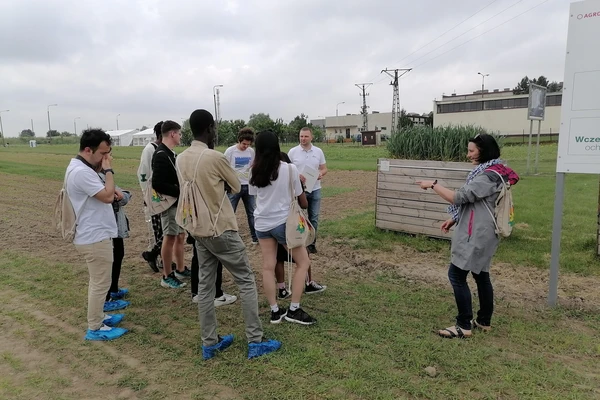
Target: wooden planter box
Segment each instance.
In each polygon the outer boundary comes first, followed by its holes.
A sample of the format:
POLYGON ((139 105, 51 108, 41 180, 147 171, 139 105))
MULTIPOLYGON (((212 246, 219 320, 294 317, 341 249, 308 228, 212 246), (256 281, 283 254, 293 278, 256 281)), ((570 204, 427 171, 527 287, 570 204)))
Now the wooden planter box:
POLYGON ((437 179, 440 184, 450 189, 458 189, 464 185, 468 174, 474 167, 471 163, 391 159, 379 159, 377 179, 376 228, 413 234, 421 234, 436 238, 451 239, 451 233, 445 234, 440 230, 441 224, 450 217, 447 211, 448 203, 431 190, 423 190, 414 182, 422 180, 433 180, 437 179))

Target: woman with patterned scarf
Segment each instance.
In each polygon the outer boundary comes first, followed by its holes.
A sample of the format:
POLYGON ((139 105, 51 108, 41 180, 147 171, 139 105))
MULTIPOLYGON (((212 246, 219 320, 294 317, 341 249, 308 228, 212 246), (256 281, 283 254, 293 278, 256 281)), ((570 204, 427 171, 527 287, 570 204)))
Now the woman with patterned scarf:
POLYGON ((439 331, 440 336, 448 338, 467 338, 472 336, 472 329, 477 328, 486 332, 491 330, 491 319, 493 312, 493 288, 490 279, 490 265, 499 243, 499 238, 495 232, 495 222, 485 206, 494 211, 496 200, 502 188, 503 183, 499 175, 511 186, 518 182, 519 177, 513 170, 502 164, 499 147, 493 136, 486 134, 480 134, 469 140, 467 157, 476 166, 468 175, 465 185, 456 191, 446 188, 434 181, 422 181, 416 182, 424 190, 431 189, 451 204, 447 209, 451 217, 441 225, 442 232, 448 232, 450 228, 456 225, 451 242, 451 260, 448 272, 448 276, 453 289, 458 310, 455 325, 439 331), (467 278, 470 271, 477 285, 480 308, 477 314, 477 318, 473 319, 472 300, 467 278))

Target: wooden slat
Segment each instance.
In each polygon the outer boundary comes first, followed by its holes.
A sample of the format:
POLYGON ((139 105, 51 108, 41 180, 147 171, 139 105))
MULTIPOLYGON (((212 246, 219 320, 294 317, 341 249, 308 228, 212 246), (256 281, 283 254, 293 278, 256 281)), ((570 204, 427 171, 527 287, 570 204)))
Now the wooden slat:
POLYGON ((377 214, 382 213, 394 215, 411 217, 428 219, 441 220, 445 220, 449 218, 449 216, 445 210, 440 210, 432 211, 426 210, 414 209, 403 207, 398 207, 383 205, 378 204, 376 208, 377 214))
POLYGON ((415 210, 422 210, 442 212, 445 213, 447 209, 448 205, 447 203, 430 203, 418 201, 405 200, 401 199, 393 198, 377 197, 377 206, 390 206, 415 210))
MULTIPOLYGON (((401 223, 409 225, 414 225, 427 227, 439 229, 445 220, 445 219, 436 218, 434 219, 413 217, 401 215, 397 215, 384 213, 378 211, 376 214, 376 219, 388 221, 401 223)), ((439 215, 443 218, 445 216, 439 215)))
POLYGON ((441 161, 419 160, 413 160, 391 159, 382 158, 378 160, 378 164, 381 164, 381 161, 389 161, 391 167, 395 167, 399 166, 406 167, 429 167, 438 168, 463 169, 470 170, 474 167, 471 163, 463 162, 445 162, 441 161))
POLYGON ((423 169, 395 168, 389 170, 389 172, 385 172, 379 171, 381 173, 392 175, 397 175, 411 177, 422 177, 428 179, 452 179, 465 181, 469 171, 449 171, 445 170, 423 169))
POLYGON ((425 202, 444 204, 448 204, 440 197, 434 193, 427 193, 425 192, 421 194, 418 193, 402 192, 390 190, 385 190, 377 189, 377 197, 383 197, 387 198, 409 200, 425 202))
MULTIPOLYGON (((379 172, 378 177, 378 182, 388 182, 408 184, 415 184, 415 182, 420 180, 431 179, 427 177, 394 175, 383 172, 379 172)), ((445 187, 454 189, 462 187, 465 183, 465 179, 446 179, 438 178, 438 183, 445 187)))
MULTIPOLYGON (((423 190, 419 185, 415 184, 409 184, 389 182, 385 182, 379 181, 378 186, 377 184, 377 189, 386 190, 398 191, 400 193, 406 193, 406 192, 410 193, 427 194, 427 195, 439 197, 437 193, 432 190, 423 190)), ((454 190, 459 188, 448 188, 454 190)))
POLYGON ((430 237, 445 239, 451 239, 451 233, 445 234, 439 229, 431 228, 420 226, 410 225, 394 222, 380 220, 376 220, 376 228, 382 229, 413 234, 419 234, 426 235, 430 237))

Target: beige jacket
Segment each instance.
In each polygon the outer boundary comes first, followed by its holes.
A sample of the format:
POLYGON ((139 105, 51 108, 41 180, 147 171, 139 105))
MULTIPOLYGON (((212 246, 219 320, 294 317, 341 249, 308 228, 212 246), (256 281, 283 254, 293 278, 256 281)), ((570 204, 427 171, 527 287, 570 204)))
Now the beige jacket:
POLYGON ((233 194, 237 193, 242 189, 239 180, 235 171, 222 153, 209 149, 205 143, 194 140, 191 146, 180 154, 177 158, 177 165, 179 172, 180 187, 183 187, 183 183, 194 179, 211 215, 215 216, 221 210, 216 225, 216 236, 220 236, 224 232, 229 230, 238 231, 236 218, 231 204, 225 193, 225 182, 229 185, 233 194), (199 159, 204 150, 203 157, 199 159))

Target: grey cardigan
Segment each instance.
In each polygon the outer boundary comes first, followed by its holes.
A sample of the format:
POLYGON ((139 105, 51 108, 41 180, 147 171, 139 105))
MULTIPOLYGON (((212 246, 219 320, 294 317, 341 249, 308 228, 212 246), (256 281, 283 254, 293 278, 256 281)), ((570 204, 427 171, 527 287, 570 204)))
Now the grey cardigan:
POLYGON ((499 238, 495 233, 495 226, 492 217, 486 208, 483 202, 487 203, 490 210, 494 210, 496 200, 501 190, 500 177, 492 172, 485 171, 474 178, 470 183, 466 184, 455 192, 453 204, 461 206, 458 222, 453 233, 451 245, 451 263, 463 270, 470 271, 476 274, 483 272, 489 272, 492 258, 496 251, 499 243, 499 238))

